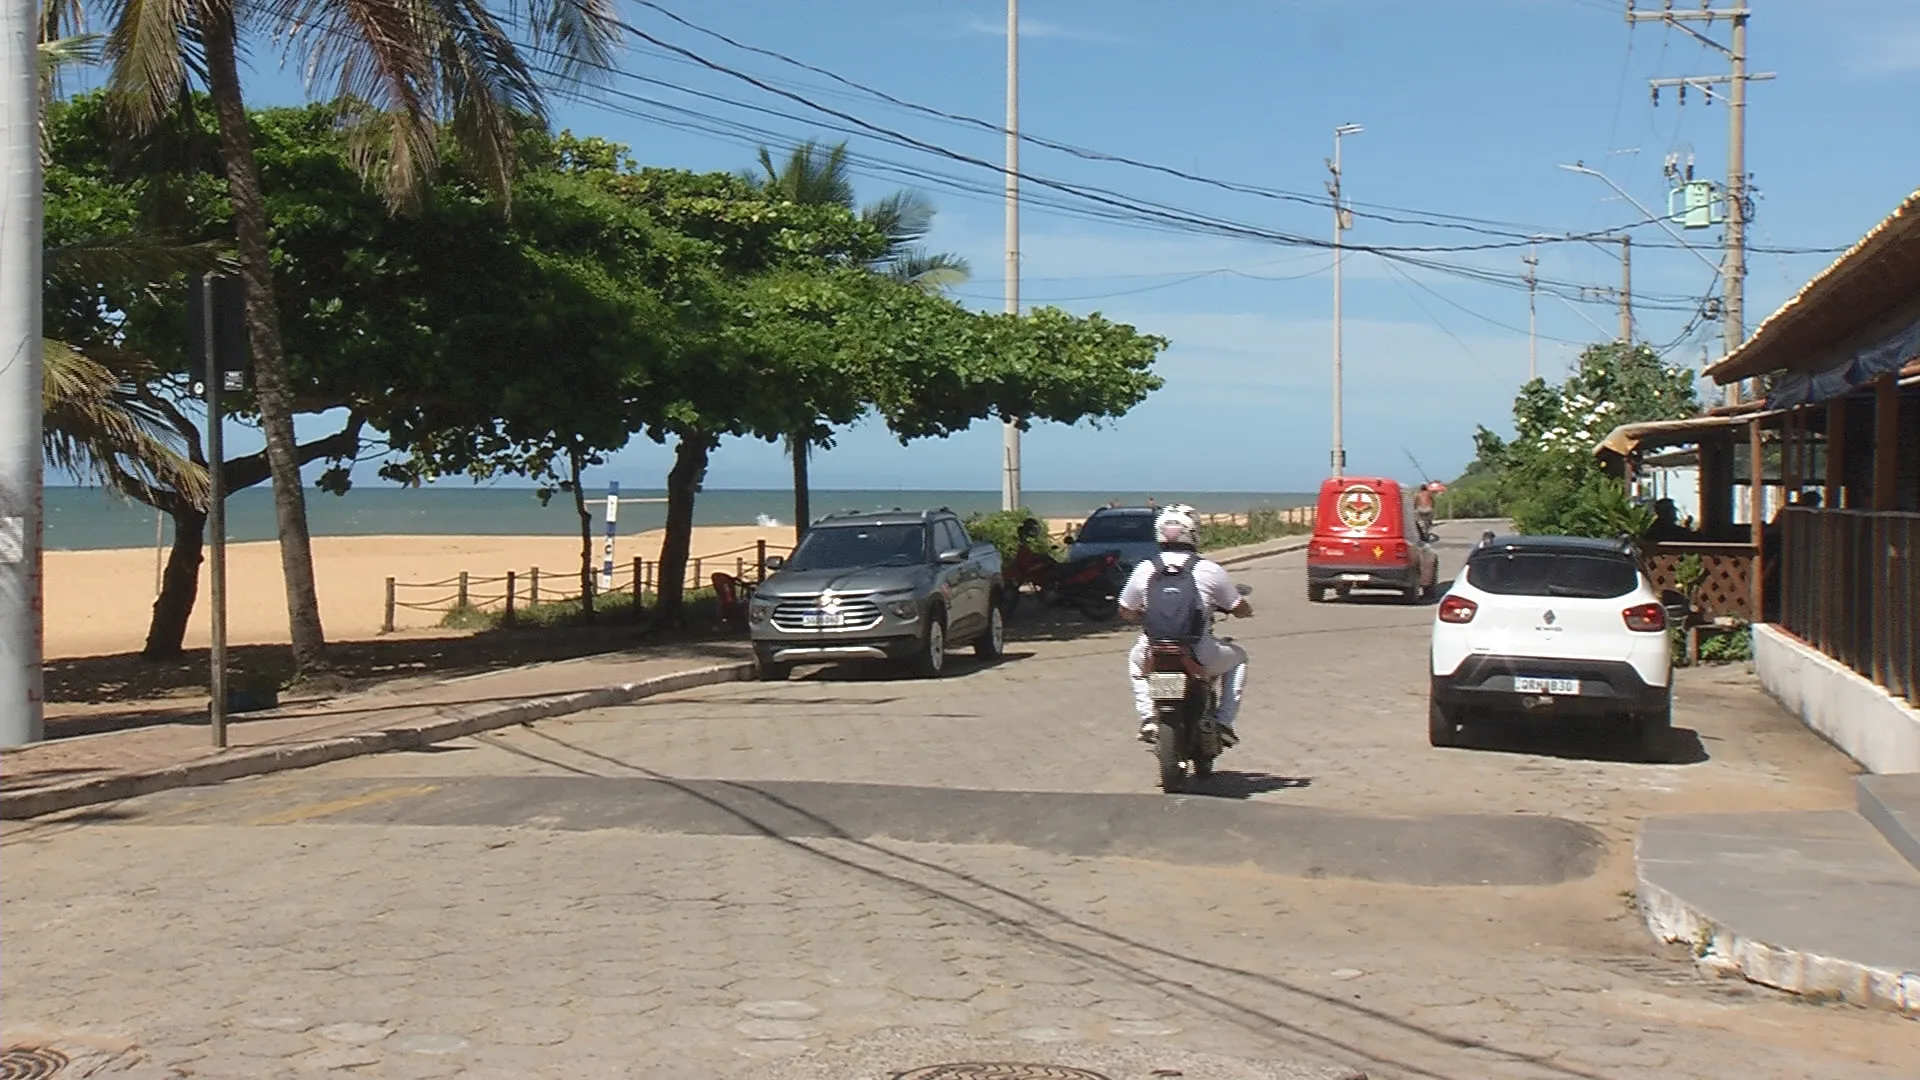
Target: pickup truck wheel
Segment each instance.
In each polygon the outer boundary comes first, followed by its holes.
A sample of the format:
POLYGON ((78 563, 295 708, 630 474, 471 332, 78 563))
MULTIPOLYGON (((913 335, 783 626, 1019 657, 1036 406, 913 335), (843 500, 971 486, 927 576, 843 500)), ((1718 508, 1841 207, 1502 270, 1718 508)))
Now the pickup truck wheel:
POLYGON ((1005 617, 1001 600, 997 595, 990 606, 988 617, 988 627, 974 643, 975 656, 984 661, 998 660, 1003 656, 1005 640, 1005 617))
POLYGON ((946 663, 946 616, 944 610, 936 606, 929 614, 926 629, 913 665, 916 674, 928 678, 935 678, 943 673, 946 663))

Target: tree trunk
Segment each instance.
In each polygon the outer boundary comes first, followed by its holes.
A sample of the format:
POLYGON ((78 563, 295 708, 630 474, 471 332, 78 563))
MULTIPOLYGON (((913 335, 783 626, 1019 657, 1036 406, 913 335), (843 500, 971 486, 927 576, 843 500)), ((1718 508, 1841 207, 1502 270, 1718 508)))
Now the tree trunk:
POLYGON ((581 548, 580 576, 582 612, 584 620, 590 623, 594 621, 595 611, 595 590, 597 586, 593 569, 592 550, 591 515, 588 510, 582 482, 583 461, 580 452, 569 450, 570 478, 576 511, 580 526, 581 548))
POLYGON ((251 343, 256 404, 262 420, 273 489, 293 655, 299 670, 325 667, 325 642, 316 590, 310 538, 293 421, 293 393, 282 347, 273 287, 268 222, 237 65, 235 25, 232 6, 210 3, 201 6, 201 22, 210 95, 217 115, 222 157, 233 215, 239 263, 245 284, 246 318, 251 343))
POLYGON ((174 526, 174 537, 163 574, 162 588, 153 606, 153 613, 142 656, 144 660, 157 661, 177 659, 184 654, 183 644, 189 618, 196 603, 199 573, 203 558, 207 512, 190 506, 178 505, 167 509, 174 526))
POLYGON ((667 512, 658 572, 657 601, 658 618, 663 626, 678 626, 684 623, 683 599, 686 569, 690 554, 694 504, 706 471, 712 443, 704 433, 695 432, 683 436, 676 447, 674 464, 667 479, 667 512))
POLYGON ((810 485, 809 470, 811 443, 802 436, 787 436, 788 448, 792 461, 793 477, 794 527, 796 545, 803 539, 811 519, 810 506, 810 485))

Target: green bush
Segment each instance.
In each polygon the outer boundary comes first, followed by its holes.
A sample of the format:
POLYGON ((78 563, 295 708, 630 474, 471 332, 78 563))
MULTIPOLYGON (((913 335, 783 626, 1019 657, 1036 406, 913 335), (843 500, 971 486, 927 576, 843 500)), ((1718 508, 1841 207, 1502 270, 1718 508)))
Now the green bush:
MULTIPOLYGON (((1029 511, 1003 511, 973 515, 964 520, 968 532, 975 541, 992 543, 998 550, 1004 566, 1010 569, 1018 551, 1018 531, 1022 523, 1030 519, 1039 519, 1029 511)), ((1046 534, 1043 521, 1043 529, 1048 550, 1057 557, 1063 557, 1064 553, 1050 534, 1046 534)))
POLYGON ((1309 533, 1312 527, 1287 520, 1281 511, 1272 509, 1258 509, 1249 512, 1244 523, 1236 520, 1218 523, 1209 523, 1203 518, 1199 532, 1199 543, 1202 550, 1213 550, 1261 542, 1285 536, 1309 533))

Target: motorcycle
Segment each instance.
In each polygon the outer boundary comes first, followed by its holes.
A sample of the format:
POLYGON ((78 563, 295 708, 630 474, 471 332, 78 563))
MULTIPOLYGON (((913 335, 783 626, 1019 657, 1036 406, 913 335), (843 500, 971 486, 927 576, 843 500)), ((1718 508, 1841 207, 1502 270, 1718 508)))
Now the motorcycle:
MULTIPOLYGON (((1205 779, 1212 776, 1214 761, 1222 751, 1216 717, 1224 686, 1224 676, 1209 676, 1188 645, 1170 641, 1149 641, 1145 665, 1149 694, 1154 704, 1157 727, 1154 744, 1159 764, 1161 790, 1169 795, 1184 792, 1189 779, 1205 779)), ((1251 595, 1251 588, 1243 584, 1236 587, 1241 596, 1251 595)), ((1222 613, 1216 611, 1212 617, 1216 623, 1222 613)))
POLYGON ((1040 602, 1057 607, 1072 607, 1087 619, 1097 621, 1113 617, 1116 613, 1120 581, 1118 552, 1108 552, 1063 562, 1056 561, 1036 551, 1023 539, 1016 555, 1010 587, 1005 591, 1005 614, 1011 617, 1027 586, 1032 586, 1040 602))

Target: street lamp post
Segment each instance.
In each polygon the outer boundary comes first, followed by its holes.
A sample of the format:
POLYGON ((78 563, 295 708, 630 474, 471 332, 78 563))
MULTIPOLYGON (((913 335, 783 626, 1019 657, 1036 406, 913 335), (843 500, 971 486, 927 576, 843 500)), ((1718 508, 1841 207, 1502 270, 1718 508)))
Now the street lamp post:
POLYGON ((1336 478, 1343 477, 1346 463, 1343 432, 1342 256, 1341 234, 1351 227, 1351 216, 1342 203, 1342 141, 1345 136, 1362 133, 1362 125, 1349 123, 1334 128, 1334 153, 1329 165, 1332 178, 1328 185, 1334 212, 1332 400, 1332 438, 1331 461, 1332 475, 1336 478))
MULTIPOLYGON (((1018 14, 1018 0, 1008 0, 1006 34, 1006 161, 1004 182, 1005 242, 1004 306, 1008 314, 1017 315, 1020 309, 1019 294, 1020 259, 1019 255, 1018 14)), ((1016 418, 1003 418, 1002 441, 1002 510, 1017 511, 1022 507, 1021 431, 1016 418)))

